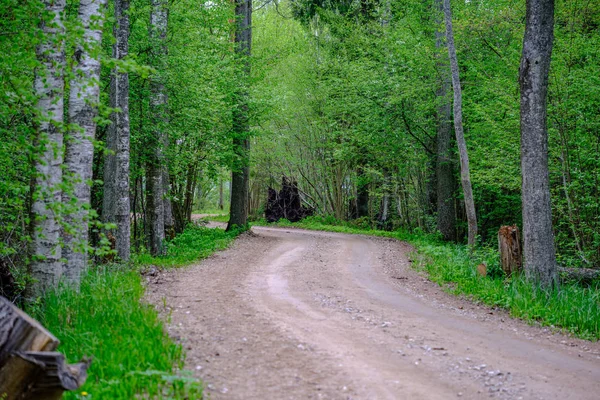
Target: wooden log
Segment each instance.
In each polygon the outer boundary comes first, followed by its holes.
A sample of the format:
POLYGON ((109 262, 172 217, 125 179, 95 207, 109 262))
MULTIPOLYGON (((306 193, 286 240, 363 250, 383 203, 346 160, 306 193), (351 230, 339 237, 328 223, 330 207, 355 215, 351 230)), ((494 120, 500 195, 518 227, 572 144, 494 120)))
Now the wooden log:
POLYGON ((2 364, 3 358, 7 357, 12 353, 18 351, 52 351, 56 349, 59 343, 59 340, 35 320, 18 308, 4 297, 0 296, 0 367, 2 364))
POLYGON ((600 270, 596 269, 586 268, 573 268, 560 267, 558 268, 562 281, 575 281, 582 284, 589 284, 596 280, 600 279, 600 270))
POLYGON ((498 233, 498 241, 501 267, 507 276, 510 276, 514 273, 519 273, 522 269, 522 252, 520 234, 517 225, 511 226, 502 226, 498 233))
POLYGON ((64 355, 54 351, 60 342, 40 324, 3 297, 0 297, 0 400, 51 400, 60 399, 64 391, 78 389, 85 381, 90 360, 84 360, 78 364, 70 365, 66 364, 64 355))

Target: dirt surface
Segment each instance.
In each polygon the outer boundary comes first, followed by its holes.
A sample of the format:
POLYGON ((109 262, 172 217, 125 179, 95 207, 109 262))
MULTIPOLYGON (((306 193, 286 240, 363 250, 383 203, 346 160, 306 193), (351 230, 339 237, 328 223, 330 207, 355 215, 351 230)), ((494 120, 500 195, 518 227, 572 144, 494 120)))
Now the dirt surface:
POLYGON ((255 228, 240 237, 230 249, 219 253, 190 268, 162 273, 149 279, 148 298, 168 321, 169 334, 187 348, 187 367, 204 381, 211 399, 486 399, 600 399, 600 344, 577 340, 511 319, 503 312, 483 307, 447 294, 410 267, 410 246, 397 241, 364 236, 274 228, 255 228))

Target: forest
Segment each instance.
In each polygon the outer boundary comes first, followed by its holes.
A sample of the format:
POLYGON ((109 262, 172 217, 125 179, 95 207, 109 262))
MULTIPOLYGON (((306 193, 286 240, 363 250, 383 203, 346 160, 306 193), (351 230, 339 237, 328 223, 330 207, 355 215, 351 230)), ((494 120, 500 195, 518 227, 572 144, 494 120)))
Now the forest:
POLYGON ((101 328, 103 315, 120 314, 121 323, 138 318, 155 332, 139 348, 160 346, 166 350, 143 368, 164 374, 129 375, 123 387, 110 380, 136 367, 87 343, 83 348, 108 363, 126 365, 120 371, 91 363, 98 397, 128 398, 144 390, 155 394, 171 376, 174 397, 199 390, 184 377, 172 377, 174 365, 182 365, 184 350, 166 337, 158 317, 150 308, 111 304, 110 296, 137 304, 143 296, 143 275, 151 269, 187 265, 227 246, 251 226, 265 226, 269 195, 290 183, 298 193, 299 224, 282 219, 276 225, 379 235, 410 241, 429 262, 428 272, 439 285, 459 281, 457 292, 508 310, 515 316, 566 330, 583 339, 600 339, 600 2, 589 0, 254 0, 80 0, 0 0, 0 235, 0 293, 64 336, 67 356, 81 357, 80 344, 68 340, 101 328), (504 277, 498 252, 498 230, 504 226, 517 226, 523 238, 523 276, 504 277), (217 220, 229 221, 225 231, 199 227, 196 214, 223 214, 217 220), (81 315, 86 307, 104 307, 94 322, 81 315), (533 303, 514 306, 520 289, 530 294, 533 303), (451 258, 469 270, 452 275, 451 258), (485 265, 484 277, 476 274, 475 265, 485 265), (564 314, 548 308, 554 301, 564 314))

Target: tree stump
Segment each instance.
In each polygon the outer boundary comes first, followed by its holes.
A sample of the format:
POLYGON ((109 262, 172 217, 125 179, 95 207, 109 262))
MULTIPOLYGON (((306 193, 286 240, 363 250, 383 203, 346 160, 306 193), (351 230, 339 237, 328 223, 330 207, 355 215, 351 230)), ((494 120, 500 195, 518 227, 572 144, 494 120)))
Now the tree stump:
POLYGON ((0 296, 0 399, 7 400, 49 400, 60 399, 64 391, 78 389, 85 381, 90 360, 85 360, 75 365, 67 365, 63 354, 54 351, 59 343, 58 339, 37 322, 15 306, 5 298, 0 296))
POLYGON ((506 275, 509 276, 522 270, 522 252, 520 234, 517 225, 511 226, 502 226, 498 233, 498 240, 501 266, 506 275))

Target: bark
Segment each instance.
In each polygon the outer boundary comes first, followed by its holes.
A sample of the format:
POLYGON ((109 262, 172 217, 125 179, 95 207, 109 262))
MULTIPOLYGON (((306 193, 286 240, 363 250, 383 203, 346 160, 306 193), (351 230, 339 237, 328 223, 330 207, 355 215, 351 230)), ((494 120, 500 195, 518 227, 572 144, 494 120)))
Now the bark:
POLYGON ((510 276, 514 273, 520 272, 522 268, 522 258, 521 239, 518 227, 516 225, 512 226, 503 226, 499 229, 498 236, 498 241, 501 267, 506 275, 510 276))
POLYGON ((223 210, 224 208, 224 187, 223 180, 224 179, 220 178, 219 183, 219 199, 218 206, 219 210, 223 210))
POLYGON ((76 126, 69 132, 70 136, 66 144, 65 162, 73 185, 73 193, 63 193, 63 203, 70 203, 73 199, 74 209, 65 215, 65 221, 68 228, 63 237, 64 243, 63 255, 65 262, 63 274, 67 282, 75 287, 79 287, 82 271, 86 268, 88 259, 87 255, 88 241, 89 211, 91 196, 91 185, 94 151, 93 141, 95 136, 100 90, 100 60, 98 56, 92 56, 92 52, 97 51, 101 43, 103 19, 106 0, 91 0, 80 2, 78 17, 84 31, 83 42, 78 45, 75 54, 77 63, 74 68, 74 78, 71 82, 69 98, 69 123, 76 126))
MULTIPOLYGON (((150 152, 147 164, 147 204, 149 227, 149 250, 152 255, 160 255, 165 253, 165 220, 166 182, 167 172, 164 158, 166 142, 167 110, 168 102, 165 84, 165 74, 167 50, 168 0, 152 0, 149 34, 151 46, 151 65, 159 71, 150 78, 150 116, 152 123, 152 130, 148 148, 150 152)), ((170 203, 167 210, 171 212, 170 203)), ((168 220, 172 224, 172 218, 168 220)))
MULTIPOLYGON (((437 227, 446 241, 456 241, 456 217, 455 200, 456 178, 454 172, 454 163, 452 157, 452 149, 451 118, 452 106, 448 95, 451 83, 450 68, 441 53, 446 44, 446 36, 444 32, 436 28, 436 51, 438 55, 437 69, 441 77, 436 95, 439 101, 437 109, 437 150, 436 169, 437 227)), ((436 0, 439 11, 443 12, 442 0, 436 0)), ((438 21, 436 27, 440 27, 438 21)))
POLYGON ((459 152, 461 179, 468 225, 468 243, 472 250, 475 245, 477 233, 477 221, 470 176, 468 153, 463 129, 462 116, 462 95, 460 83, 459 71, 453 34, 452 23, 452 15, 450 5, 450 0, 443 0, 443 5, 445 20, 447 45, 450 62, 454 95, 454 102, 453 106, 455 133, 459 152))
POLYGON ((73 365, 66 365, 64 355, 54 352, 60 342, 38 322, 16 307, 4 297, 0 297, 0 399, 60 399, 64 390, 74 390, 81 386, 85 380, 89 360, 73 365))
POLYGON ((527 277, 538 282, 545 287, 556 285, 558 281, 556 258, 551 216, 551 203, 549 185, 547 117, 547 100, 548 78, 553 44, 554 0, 528 0, 526 8, 526 27, 519 73, 521 96, 521 154, 524 256, 524 265, 527 277))
POLYGON ((250 62, 249 58, 251 53, 252 31, 251 23, 252 17, 252 0, 236 0, 236 9, 235 50, 243 66, 243 70, 240 77, 242 81, 237 96, 237 104, 233 112, 233 148, 237 158, 237 162, 232 171, 230 218, 227 227, 227 231, 236 226, 246 226, 248 213, 249 173, 249 161, 250 143, 248 138, 249 132, 248 97, 246 86, 250 73, 250 62))
POLYGON ((64 105, 64 71, 65 65, 63 12, 65 8, 65 0, 44 0, 45 9, 52 20, 42 20, 41 29, 44 37, 36 52, 40 66, 35 74, 34 87, 38 99, 37 106, 39 121, 36 141, 39 152, 35 160, 35 186, 32 207, 32 260, 30 264, 30 273, 35 282, 30 286, 28 297, 32 298, 42 294, 46 290, 56 286, 62 272, 60 237, 59 210, 61 199, 63 136, 62 132, 64 105))
MULTIPOLYGON (((130 258, 130 200, 129 177, 130 137, 129 104, 129 74, 121 71, 118 67, 112 72, 110 87, 110 106, 120 110, 111 115, 111 124, 108 129, 106 147, 112 153, 106 156, 104 175, 103 221, 116 224, 116 240, 115 245, 119 258, 125 261, 130 258)), ((128 55, 129 22, 129 10, 130 2, 126 0, 115 0, 115 14, 116 22, 114 32, 116 41, 113 47, 113 58, 121 60, 128 55)))
POLYGON ((379 229, 389 229, 389 221, 390 191, 391 179, 390 174, 387 168, 383 168, 383 195, 380 206, 379 212, 377 218, 377 224, 379 229))

